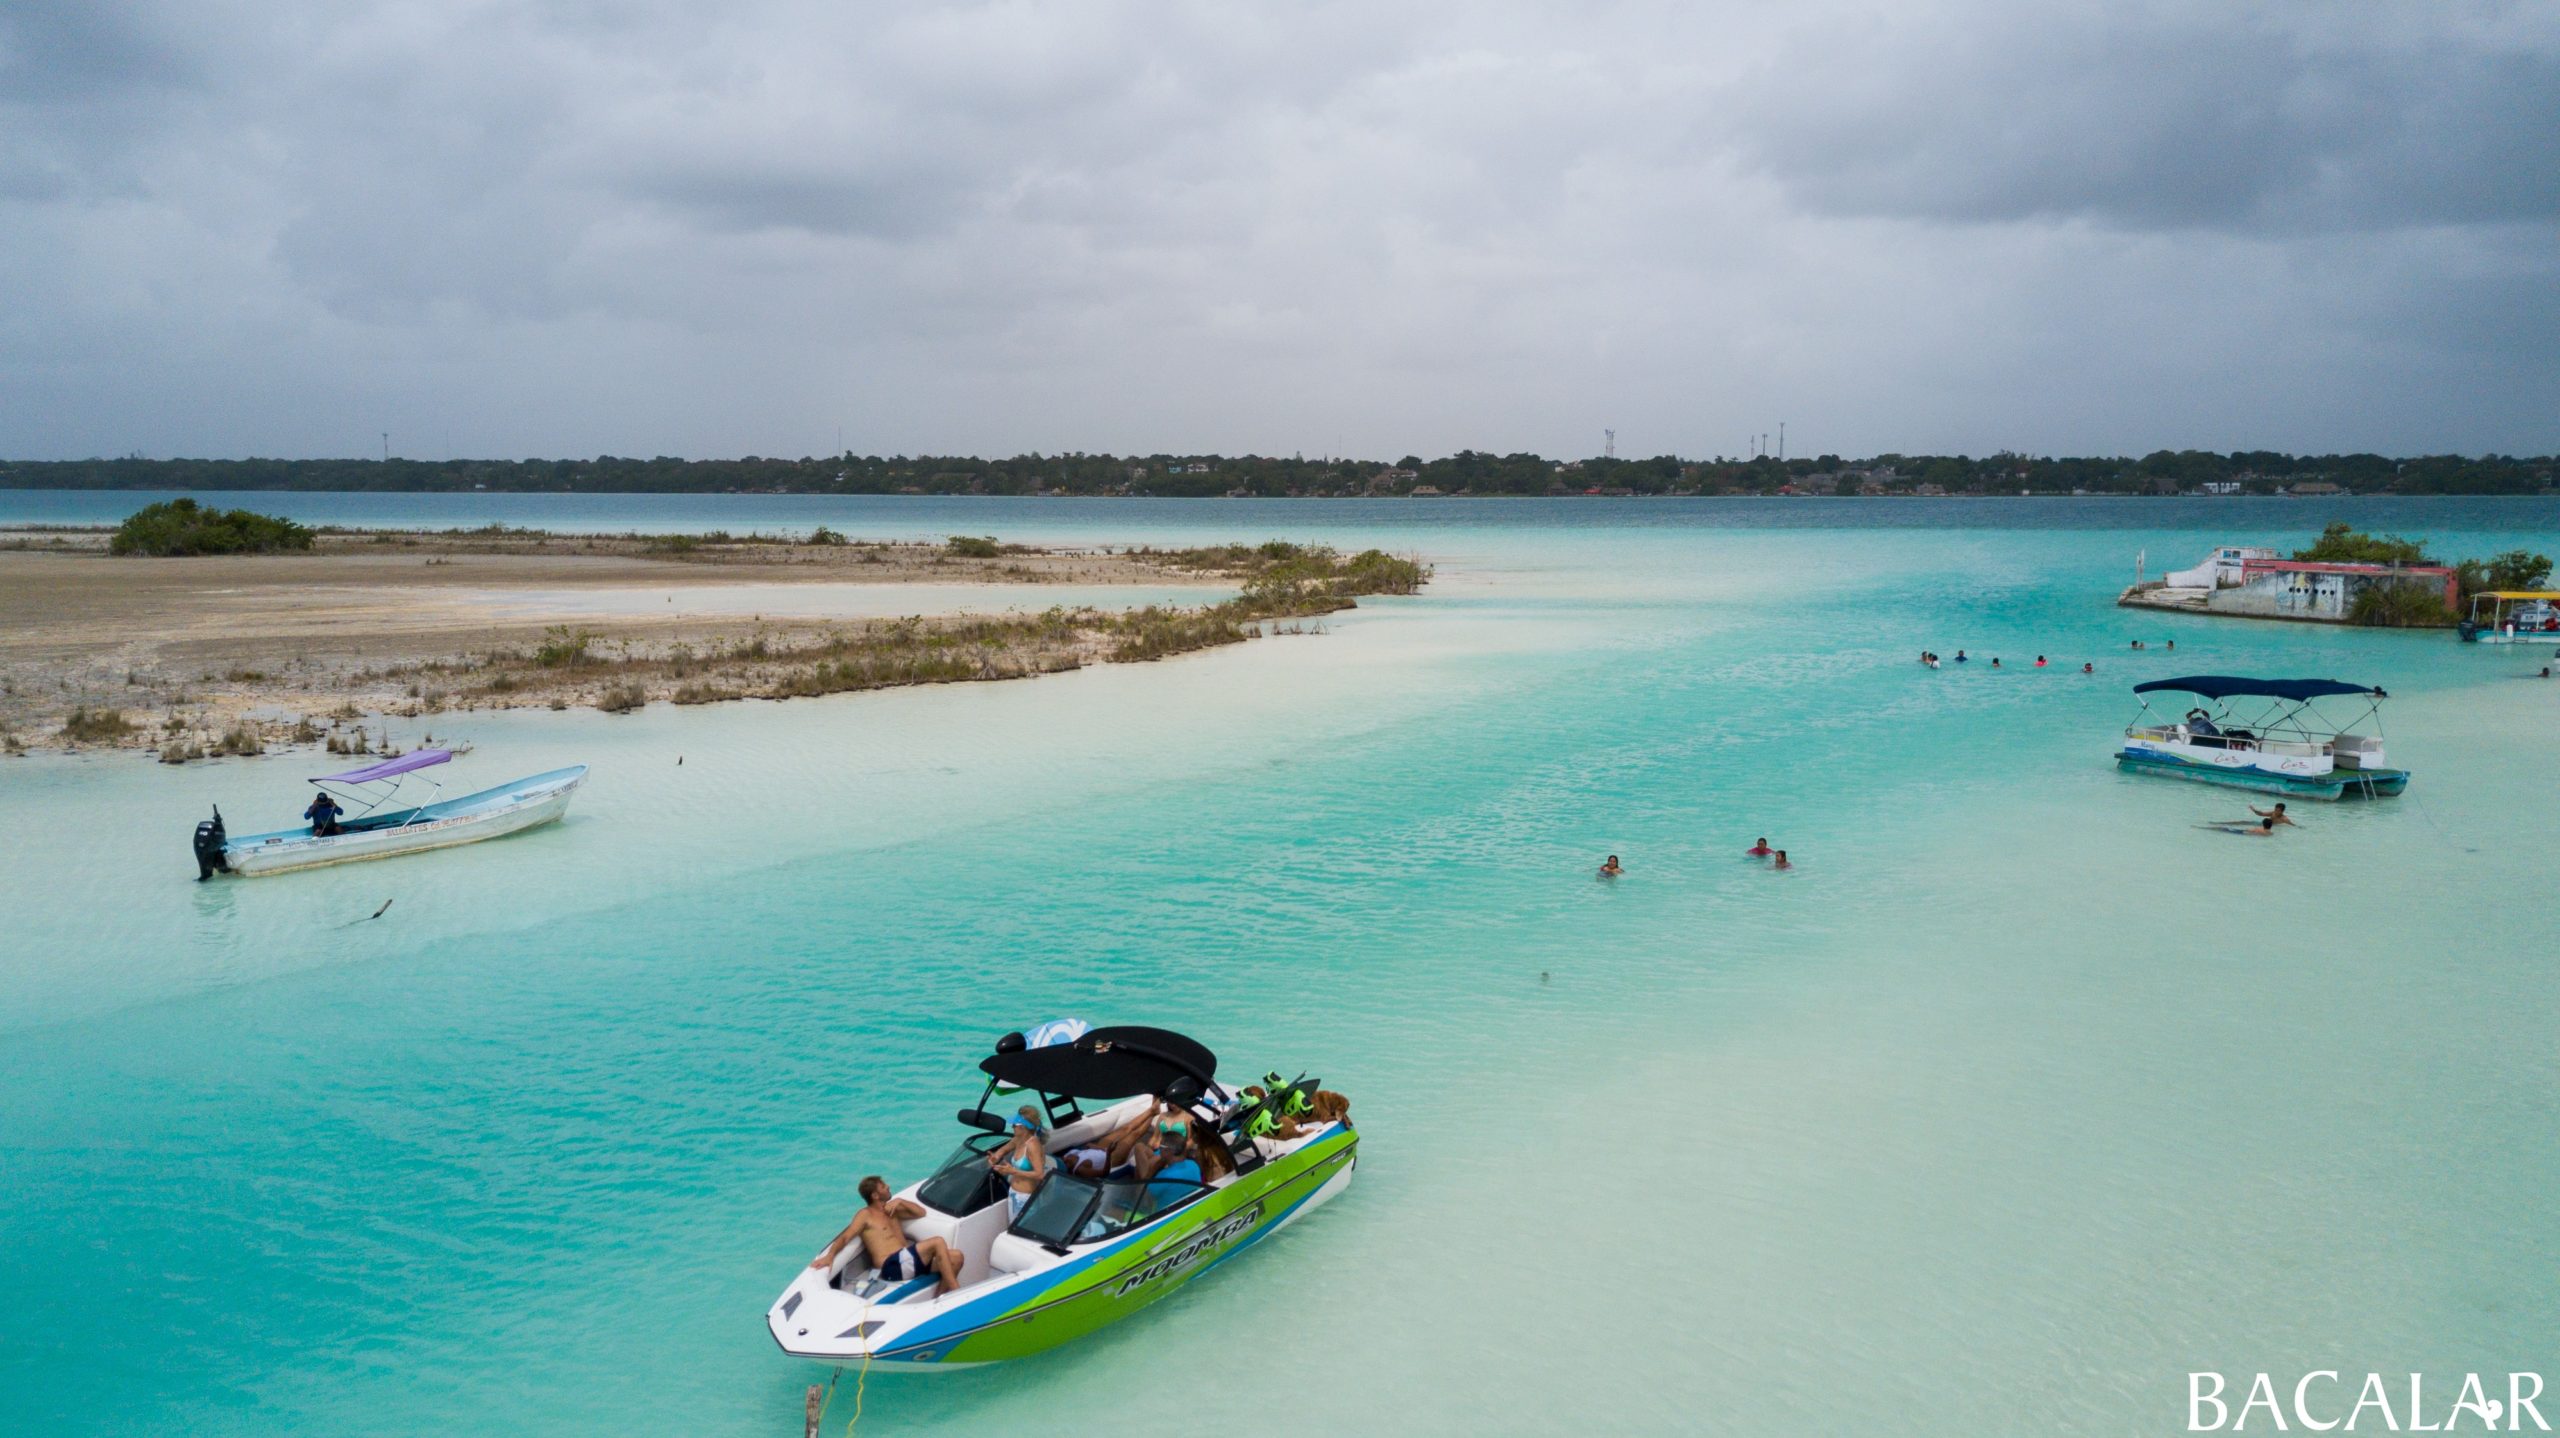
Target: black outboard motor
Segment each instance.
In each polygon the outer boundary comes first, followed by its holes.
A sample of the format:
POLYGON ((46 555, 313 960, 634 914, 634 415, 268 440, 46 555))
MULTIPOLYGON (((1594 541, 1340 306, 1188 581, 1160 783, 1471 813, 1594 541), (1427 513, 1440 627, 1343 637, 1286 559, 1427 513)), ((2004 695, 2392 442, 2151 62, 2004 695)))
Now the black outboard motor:
POLYGON ((227 839, 224 823, 216 806, 212 819, 198 823, 193 836, 193 851, 199 866, 198 882, 203 882, 216 872, 229 872, 225 850, 227 839))

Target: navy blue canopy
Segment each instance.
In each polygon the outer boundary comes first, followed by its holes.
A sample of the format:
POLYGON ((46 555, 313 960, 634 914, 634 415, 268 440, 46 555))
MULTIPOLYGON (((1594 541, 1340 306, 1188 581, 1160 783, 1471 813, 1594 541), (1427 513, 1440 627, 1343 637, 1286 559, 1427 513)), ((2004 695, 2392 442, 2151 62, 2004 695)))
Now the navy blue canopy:
POLYGON ((2270 697, 2299 702, 2336 695, 2381 695, 2382 691, 2375 687, 2322 679, 2265 679, 2229 676, 2194 676, 2146 682, 2133 687, 2136 694, 2160 691, 2186 692, 2217 700, 2235 697, 2270 697))

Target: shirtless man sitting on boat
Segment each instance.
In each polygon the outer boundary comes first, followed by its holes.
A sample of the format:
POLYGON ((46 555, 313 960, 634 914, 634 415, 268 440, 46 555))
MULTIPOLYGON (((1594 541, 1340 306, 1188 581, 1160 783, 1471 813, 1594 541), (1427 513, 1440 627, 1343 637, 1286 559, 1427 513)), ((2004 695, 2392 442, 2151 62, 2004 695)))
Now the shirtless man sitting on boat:
POLYGON ((892 1191, 885 1178, 876 1175, 863 1178, 857 1188, 867 1203, 809 1267, 828 1268, 847 1244, 859 1237, 869 1266, 877 1269, 883 1279, 902 1282, 933 1273, 938 1279, 937 1294, 947 1294, 957 1289, 962 1258, 939 1236, 908 1242, 902 1222, 925 1216, 925 1208, 909 1200, 891 1198, 892 1191))

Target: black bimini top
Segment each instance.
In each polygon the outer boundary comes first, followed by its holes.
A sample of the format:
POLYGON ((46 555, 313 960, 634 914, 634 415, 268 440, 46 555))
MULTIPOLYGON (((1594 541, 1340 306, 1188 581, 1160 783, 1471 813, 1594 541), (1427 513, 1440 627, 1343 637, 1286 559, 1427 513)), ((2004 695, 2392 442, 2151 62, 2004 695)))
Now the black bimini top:
POLYGON ((981 1070, 1000 1083, 1050 1094, 1085 1099, 1118 1099, 1144 1094, 1162 1094, 1178 1077, 1191 1076, 1205 1089, 1215 1078, 1216 1057, 1199 1042, 1166 1029, 1138 1026, 1094 1028, 1070 1044, 998 1052, 980 1063, 981 1070))
POLYGON ((2380 697, 2383 692, 2375 687, 2322 679, 2265 679, 2230 676, 2195 676, 2151 681, 2132 687, 2137 694, 2161 691, 2185 692, 2216 700, 2237 697, 2269 697, 2298 702, 2337 695, 2368 695, 2380 697))

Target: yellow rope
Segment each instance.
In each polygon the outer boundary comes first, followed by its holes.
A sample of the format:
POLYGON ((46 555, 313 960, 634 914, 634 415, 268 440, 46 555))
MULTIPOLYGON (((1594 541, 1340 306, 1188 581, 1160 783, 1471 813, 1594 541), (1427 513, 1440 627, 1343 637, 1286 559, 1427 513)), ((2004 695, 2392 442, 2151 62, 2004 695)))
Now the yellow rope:
POLYGON ((852 1438, 862 1413, 867 1375, 872 1356, 866 1338, 866 1347, 862 1363, 857 1375, 856 1404, 854 1412, 846 1427, 846 1438, 852 1438))
MULTIPOLYGON (((857 1372, 856 1405, 845 1431, 846 1438, 851 1438, 861 1417, 868 1371, 871 1365, 874 1345, 870 1336, 867 1332, 863 1337, 864 1350, 862 1362, 857 1372)), ((866 1325, 873 1300, 870 1294, 866 1293, 863 1302, 861 1323, 866 1325)))
MULTIPOLYGON (((857 1375, 856 1406, 845 1430, 846 1438, 851 1438, 862 1414, 868 1372, 872 1359, 869 1336, 863 1338, 865 1349, 857 1375)), ((827 1408, 831 1405, 833 1392, 841 1376, 841 1365, 837 1365, 834 1369, 820 1406, 818 1422, 821 1428, 827 1408)), ((858 1324, 867 1322, 874 1299, 866 1295, 858 1324)))

